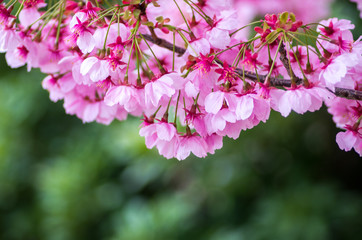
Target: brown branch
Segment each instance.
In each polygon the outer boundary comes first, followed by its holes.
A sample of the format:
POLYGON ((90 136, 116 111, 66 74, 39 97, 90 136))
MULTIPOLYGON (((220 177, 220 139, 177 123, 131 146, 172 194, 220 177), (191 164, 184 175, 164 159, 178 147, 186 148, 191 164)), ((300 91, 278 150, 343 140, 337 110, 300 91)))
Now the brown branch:
POLYGON ((293 82, 294 79, 295 83, 299 82, 302 83, 303 81, 303 80, 296 76, 294 72, 290 67, 289 60, 287 56, 287 52, 286 52, 284 44, 282 42, 279 49, 280 57, 279 57, 284 67, 287 71, 287 72, 293 82))
MULTIPOLYGON (((181 47, 175 46, 171 43, 163 39, 158 38, 156 39, 151 36, 152 35, 143 34, 143 36, 146 40, 151 42, 163 48, 167 49, 171 51, 175 48, 175 52, 181 57, 187 50, 181 47)), ((362 100, 362 91, 355 90, 336 87, 334 92, 330 91, 336 96, 352 100, 362 100)), ((289 67, 289 63, 287 58, 285 49, 282 44, 279 53, 281 54, 280 58, 288 72, 294 80, 297 85, 303 84, 303 80, 295 75, 293 71, 289 67)), ((255 73, 245 70, 243 74, 243 69, 237 68, 236 67, 235 72, 240 76, 244 76, 249 79, 253 81, 258 81, 258 79, 263 83, 265 82, 267 75, 256 75, 255 73)), ((270 85, 277 87, 291 87, 292 83, 292 79, 285 79, 281 78, 269 77, 270 85)), ((216 61, 220 64, 223 63, 219 60, 216 61)))
MULTIPOLYGON (((263 83, 267 80, 266 79, 267 75, 257 75, 254 73, 250 71, 243 71, 243 69, 237 68, 236 67, 235 71, 238 75, 242 77, 244 76, 249 79, 253 81, 259 81, 263 83)), ((287 79, 279 78, 271 78, 269 77, 270 84, 273 86, 278 87, 291 87, 291 81, 287 79)), ((217 59, 214 60, 218 63, 218 64, 223 65, 223 63, 221 60, 217 59)))
POLYGON ((334 92, 332 91, 330 91, 336 95, 336 96, 352 100, 362 100, 362 91, 348 89, 342 88, 338 88, 336 87, 334 92))
POLYGON ((163 39, 158 38, 155 38, 150 35, 146 34, 142 34, 144 38, 148 41, 153 43, 163 48, 167 49, 171 51, 175 48, 175 52, 180 56, 182 56, 186 51, 187 50, 181 47, 175 46, 171 43, 163 39))

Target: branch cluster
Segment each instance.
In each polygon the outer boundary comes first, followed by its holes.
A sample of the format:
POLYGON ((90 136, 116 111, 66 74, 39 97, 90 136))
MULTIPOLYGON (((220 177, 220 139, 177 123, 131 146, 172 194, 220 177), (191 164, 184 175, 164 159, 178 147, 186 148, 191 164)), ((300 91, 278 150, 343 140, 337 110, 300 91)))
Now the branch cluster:
MULTIPOLYGON (((151 36, 147 34, 143 34, 144 38, 149 41, 161 47, 169 50, 173 52, 175 47, 175 52, 181 56, 186 52, 186 49, 178 46, 175 46, 171 43, 163 39, 158 38, 156 39, 151 36)), ((329 89, 328 90, 337 96, 340 97, 353 100, 362 100, 362 91, 336 87, 334 92, 329 89)), ((295 75, 293 71, 289 66, 288 60, 286 56, 286 51, 283 45, 279 52, 281 60, 288 73, 290 73, 296 84, 299 85, 303 84, 303 80, 295 75)), ((249 79, 253 81, 259 81, 263 83, 267 80, 267 75, 260 75, 250 71, 246 71, 236 67, 235 71, 240 77, 244 76, 249 79)), ((292 87, 292 80, 290 79, 278 78, 274 77, 270 77, 270 85, 276 87, 292 87)), ((221 65, 224 64, 219 60, 214 60, 221 65)))

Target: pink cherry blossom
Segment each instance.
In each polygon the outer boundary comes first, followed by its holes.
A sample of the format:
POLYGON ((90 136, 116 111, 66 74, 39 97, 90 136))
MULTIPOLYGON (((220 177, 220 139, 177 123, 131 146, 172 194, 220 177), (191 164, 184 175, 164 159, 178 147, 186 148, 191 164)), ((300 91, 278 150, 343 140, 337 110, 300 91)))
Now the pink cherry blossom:
POLYGON ((208 41, 204 38, 202 38, 190 42, 190 44, 187 49, 187 52, 191 55, 195 57, 196 57, 201 54, 206 55, 208 55, 210 51, 210 45, 208 41))
POLYGON ((11 15, 11 10, 13 9, 7 9, 5 5, 6 4, 0 4, 0 25, 5 26, 8 24, 11 19, 15 18, 15 17, 11 15))
POLYGON ((140 95, 140 91, 136 90, 136 89, 130 86, 122 85, 118 85, 120 86, 113 86, 109 88, 104 98, 104 100, 105 104, 109 106, 118 105, 124 107, 124 109, 130 113, 132 113, 136 110, 135 114, 138 115, 137 111, 140 106, 142 103, 142 98, 140 95))
POLYGON ((9 50, 15 49, 19 45, 21 40, 20 39, 16 32, 13 29, 9 28, 6 27, 2 29, 0 25, 0 52, 6 52, 9 50))
POLYGON ((341 150, 349 151, 353 148, 357 151, 361 157, 362 155, 362 151, 361 153, 362 148, 361 147, 362 138, 361 127, 359 130, 355 130, 353 129, 349 126, 347 126, 347 131, 343 132, 339 132, 336 137, 336 141, 341 150))
POLYGON ((76 85, 71 75, 70 74, 66 74, 66 75, 59 78, 60 77, 51 76, 51 75, 45 78, 42 83, 43 88, 48 90, 50 94, 50 99, 55 102, 59 100, 64 98, 65 94, 66 94, 73 90, 76 85))
POLYGON ((19 16, 20 23, 23 25, 24 28, 28 28, 29 26, 33 24, 33 28, 37 28, 39 26, 39 22, 35 23, 40 17, 42 15, 38 12, 38 8, 41 8, 46 6, 46 5, 43 0, 26 0, 23 2, 24 8, 20 13, 19 16))
POLYGON ((321 21, 320 24, 323 25, 317 29, 324 35, 329 37, 333 39, 336 39, 339 35, 341 33, 355 28, 355 27, 351 22, 351 21, 343 19, 340 20, 336 18, 332 18, 330 19, 321 21))
POLYGON ((316 92, 310 93, 310 90, 303 87, 299 87, 294 89, 293 88, 288 91, 286 91, 281 95, 279 99, 278 110, 282 116, 286 117, 290 114, 291 110, 292 110, 299 114, 303 114, 308 111, 312 112, 318 110, 322 105, 322 99, 318 98, 318 95, 316 95, 316 92))
POLYGON ((185 159, 192 153, 196 156, 200 158, 206 157, 208 148, 208 146, 204 139, 199 136, 195 134, 191 134, 193 135, 189 135, 181 136, 179 138, 179 142, 177 146, 176 152, 176 156, 175 157, 180 160, 184 160, 185 159))
POLYGON ((145 101, 146 105, 151 105, 155 107, 157 107, 162 97, 165 96, 169 98, 175 93, 175 89, 172 87, 173 83, 173 82, 172 78, 168 77, 169 76, 165 75, 160 78, 153 81, 145 85, 145 101))
POLYGON ((82 63, 80 67, 80 73, 84 76, 89 76, 89 78, 92 82, 96 82, 101 81, 105 79, 109 76, 109 69, 108 64, 106 60, 101 60, 96 57, 90 57, 85 59, 82 63))
POLYGON ((70 46, 74 47, 77 45, 83 53, 90 53, 94 48, 96 44, 96 42, 92 34, 88 28, 87 29, 88 21, 82 22, 78 17, 76 18, 77 22, 71 29, 72 34, 68 37, 67 36, 66 40, 70 46))
POLYGON ((5 3, 0 0, 0 52, 4 52, 8 65, 13 68, 24 66, 29 70, 36 68, 47 75, 42 83, 52 101, 63 101, 66 113, 77 116, 85 123, 96 122, 107 125, 115 119, 124 120, 130 115, 144 118, 138 133, 144 137, 147 148, 156 148, 161 156, 183 160, 192 154, 198 157, 204 157, 222 147, 224 137, 237 139, 241 133, 269 119, 271 110, 278 111, 285 117, 293 111, 299 114, 316 111, 325 103, 337 126, 345 131, 338 134, 336 139, 340 149, 362 153, 361 129, 362 103, 359 99, 362 89, 362 45, 361 38, 354 42, 352 30, 354 26, 350 20, 333 18, 322 20, 311 37, 306 40, 314 25, 304 21, 317 21, 328 12, 329 0, 308 0, 296 5, 297 0, 279 0, 275 1, 259 0, 213 0, 191 1, 146 0, 140 5, 124 0, 123 5, 110 8, 102 1, 98 1, 97 7, 88 0, 81 4, 71 1, 45 8, 44 0, 23 0, 20 9, 17 4, 5 3), (266 14, 264 18, 247 26, 257 15, 266 14))

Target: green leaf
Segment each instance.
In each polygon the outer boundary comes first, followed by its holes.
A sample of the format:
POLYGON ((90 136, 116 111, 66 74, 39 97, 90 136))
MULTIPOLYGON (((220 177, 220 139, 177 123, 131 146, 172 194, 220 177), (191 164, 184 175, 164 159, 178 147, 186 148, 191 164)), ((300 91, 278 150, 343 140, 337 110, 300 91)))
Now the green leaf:
POLYGON ((124 12, 123 19, 126 20, 130 19, 131 15, 131 12, 128 10, 127 10, 124 12))
POLYGON ((292 22, 295 22, 296 20, 295 14, 293 13, 289 13, 289 16, 292 22))
POLYGON ((142 25, 149 26, 150 27, 154 27, 154 24, 151 22, 150 21, 142 23, 142 25))
POLYGON ((271 32, 266 38, 267 43, 270 44, 274 42, 278 37, 280 33, 280 32, 279 28, 278 30, 271 32))
POLYGON ((288 12, 284 12, 279 16, 279 20, 283 23, 286 23, 288 19, 289 15, 289 13, 288 12))
POLYGON ((162 23, 164 19, 162 18, 164 17, 160 16, 156 18, 156 21, 160 23, 162 23))
POLYGON ((140 4, 141 0, 131 0, 130 3, 135 5, 136 4, 140 4))
POLYGON ((137 19, 138 19, 141 13, 142 12, 138 9, 135 9, 133 12, 134 17, 137 19))
POLYGON ((165 25, 162 27, 166 27, 169 31, 174 31, 176 28, 173 26, 169 25, 165 25))

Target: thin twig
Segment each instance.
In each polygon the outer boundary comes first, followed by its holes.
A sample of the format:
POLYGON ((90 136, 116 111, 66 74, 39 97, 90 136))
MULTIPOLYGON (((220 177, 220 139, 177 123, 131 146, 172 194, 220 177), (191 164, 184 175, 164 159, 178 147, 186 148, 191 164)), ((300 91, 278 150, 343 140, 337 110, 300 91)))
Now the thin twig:
POLYGON ((302 79, 298 78, 295 74, 293 70, 290 68, 289 61, 287 55, 287 53, 285 49, 285 45, 282 43, 279 49, 280 59, 284 67, 287 71, 287 72, 291 79, 294 79, 297 83, 297 81, 301 81, 302 83, 302 79))
POLYGON ((175 52, 179 55, 177 56, 182 56, 186 51, 187 50, 181 47, 175 46, 171 43, 163 39, 158 38, 156 39, 152 37, 153 36, 147 34, 143 34, 143 36, 146 40, 155 44, 163 48, 167 49, 171 51, 175 50, 175 52))

